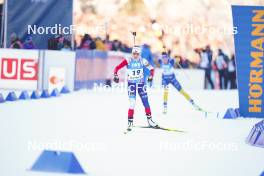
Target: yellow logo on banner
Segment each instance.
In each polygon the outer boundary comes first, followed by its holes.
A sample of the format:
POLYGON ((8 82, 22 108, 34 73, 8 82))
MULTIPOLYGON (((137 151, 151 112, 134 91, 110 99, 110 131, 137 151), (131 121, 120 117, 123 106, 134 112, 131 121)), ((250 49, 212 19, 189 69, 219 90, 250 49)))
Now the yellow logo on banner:
POLYGON ((264 10, 253 10, 254 15, 252 19, 252 25, 253 29, 251 33, 252 37, 257 37, 256 39, 251 41, 251 46, 253 50, 254 47, 254 51, 251 51, 251 58, 253 59, 250 64, 249 93, 249 109, 248 107, 249 112, 262 112, 262 97, 261 99, 263 92, 263 67, 262 62, 263 64, 264 46, 264 10))

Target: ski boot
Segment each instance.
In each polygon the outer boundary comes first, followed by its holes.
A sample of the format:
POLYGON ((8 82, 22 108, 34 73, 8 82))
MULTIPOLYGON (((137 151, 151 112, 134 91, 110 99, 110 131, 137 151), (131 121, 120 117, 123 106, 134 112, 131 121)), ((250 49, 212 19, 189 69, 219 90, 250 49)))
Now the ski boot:
POLYGON ((159 127, 157 123, 152 120, 152 118, 151 114, 146 114, 148 123, 149 125, 149 127, 154 128, 158 128, 159 127))
POLYGON ((131 131, 133 126, 133 119, 128 119, 128 124, 127 131, 131 131))

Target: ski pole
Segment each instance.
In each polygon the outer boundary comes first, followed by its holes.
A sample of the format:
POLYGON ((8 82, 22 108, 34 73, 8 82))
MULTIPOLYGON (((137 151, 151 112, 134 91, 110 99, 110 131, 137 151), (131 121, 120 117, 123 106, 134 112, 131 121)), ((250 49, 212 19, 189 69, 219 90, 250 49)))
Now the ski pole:
POLYGON ((183 73, 188 80, 190 81, 190 77, 185 73, 183 68, 177 61, 176 59, 176 64, 178 65, 181 70, 182 68, 183 73))
POLYGON ((131 30, 132 36, 133 34, 133 39, 134 45, 135 47, 135 44, 136 32, 132 32, 131 30))

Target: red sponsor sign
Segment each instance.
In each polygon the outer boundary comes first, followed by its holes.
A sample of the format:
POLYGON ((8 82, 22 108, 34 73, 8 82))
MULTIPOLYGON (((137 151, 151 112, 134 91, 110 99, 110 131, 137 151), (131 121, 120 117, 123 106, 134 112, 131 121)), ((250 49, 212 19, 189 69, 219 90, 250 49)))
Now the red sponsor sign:
POLYGON ((36 60, 34 59, 27 59, 21 58, 23 59, 13 58, 2 58, 0 63, 1 69, 0 78, 3 80, 21 80, 36 81, 38 78, 38 64, 36 60))

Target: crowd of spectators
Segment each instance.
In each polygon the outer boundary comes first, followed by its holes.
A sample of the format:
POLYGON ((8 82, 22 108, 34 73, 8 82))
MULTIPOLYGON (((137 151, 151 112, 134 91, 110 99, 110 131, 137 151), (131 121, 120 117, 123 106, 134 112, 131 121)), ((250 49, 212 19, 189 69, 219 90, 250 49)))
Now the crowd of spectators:
POLYGON ((76 48, 81 49, 93 49, 105 51, 115 51, 130 52, 131 50, 132 49, 125 44, 118 40, 112 40, 114 41, 109 40, 109 36, 108 34, 104 40, 103 39, 99 37, 93 38, 88 34, 85 34, 81 40, 81 42, 79 46, 76 48))
POLYGON ((28 35, 26 36, 24 41, 23 41, 18 37, 16 33, 12 33, 10 36, 10 48, 19 49, 36 49, 36 45, 35 47, 32 37, 33 36, 28 35))
POLYGON ((218 84, 220 89, 235 89, 237 88, 236 79, 236 77, 235 56, 233 55, 230 57, 223 52, 222 49, 218 49, 218 51, 217 55, 214 60, 213 57, 213 51, 212 51, 210 46, 208 45, 204 48, 199 48, 195 49, 195 52, 199 54, 200 58, 200 61, 198 65, 198 68, 205 70, 205 87, 208 88, 214 89, 218 84), (212 71, 214 71, 215 75, 212 80, 212 71))
MULTIPOLYGON (((116 51, 127 52, 125 53, 131 52, 131 48, 129 47, 125 44, 118 40, 109 40, 109 35, 107 35, 105 39, 103 39, 99 37, 94 38, 89 35, 90 34, 85 34, 81 40, 80 44, 77 47, 75 42, 73 47, 71 44, 71 40, 62 35, 56 35, 48 40, 48 44, 47 48, 50 50, 66 50, 85 49, 92 50, 94 49, 104 51, 116 51)), ((36 49, 37 47, 35 46, 31 36, 26 36, 25 40, 23 42, 14 32, 10 37, 10 48, 21 49, 36 49)))

